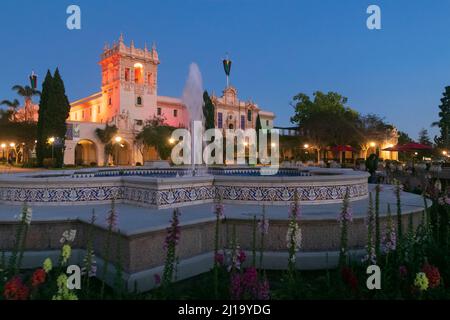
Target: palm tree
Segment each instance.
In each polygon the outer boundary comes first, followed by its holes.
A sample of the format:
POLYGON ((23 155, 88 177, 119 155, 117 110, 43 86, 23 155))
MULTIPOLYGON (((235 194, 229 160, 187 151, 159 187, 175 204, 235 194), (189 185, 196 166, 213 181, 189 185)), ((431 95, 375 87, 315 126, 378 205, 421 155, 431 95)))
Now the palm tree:
POLYGON ((4 100, 0 102, 0 105, 5 105, 15 114, 17 110, 20 105, 20 102, 16 99, 12 100, 4 100))
POLYGON ((18 95, 23 97, 26 99, 32 99, 33 96, 40 96, 41 92, 28 86, 26 86, 16 85, 12 87, 12 90, 16 91, 18 95))
POLYGON ((29 86, 26 86, 16 85, 12 87, 12 90, 16 91, 19 96, 24 97, 25 101, 25 105, 24 109, 25 113, 25 121, 33 120, 32 99, 33 96, 40 96, 41 92, 29 86))
POLYGON ((96 134, 100 141, 106 146, 104 146, 105 162, 104 160, 105 166, 109 163, 109 159, 113 152, 113 145, 112 141, 113 137, 117 134, 118 130, 118 128, 114 125, 111 126, 107 124, 106 125, 104 129, 98 128, 95 131, 96 134))

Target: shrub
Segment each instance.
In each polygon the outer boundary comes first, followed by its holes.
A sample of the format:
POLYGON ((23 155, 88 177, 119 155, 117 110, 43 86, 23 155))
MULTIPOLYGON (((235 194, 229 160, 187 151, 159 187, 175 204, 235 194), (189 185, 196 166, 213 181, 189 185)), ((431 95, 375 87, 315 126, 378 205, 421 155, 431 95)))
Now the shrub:
POLYGON ((44 158, 43 163, 43 167, 46 168, 54 168, 56 165, 56 159, 54 158, 44 158))

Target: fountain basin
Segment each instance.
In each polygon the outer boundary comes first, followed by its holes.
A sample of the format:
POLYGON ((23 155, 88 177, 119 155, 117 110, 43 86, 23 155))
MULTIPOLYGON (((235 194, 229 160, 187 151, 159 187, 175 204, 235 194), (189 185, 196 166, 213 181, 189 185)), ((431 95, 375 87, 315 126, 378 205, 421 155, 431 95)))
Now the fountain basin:
POLYGON ((0 180, 0 203, 21 205, 26 202, 31 205, 63 205, 96 204, 108 203, 114 199, 120 203, 157 208, 164 208, 209 203, 221 198, 226 203, 284 205, 293 201, 296 193, 303 204, 341 203, 348 187, 351 201, 362 199, 368 196, 367 173, 344 169, 321 169, 280 171, 280 175, 272 176, 258 176, 254 174, 254 168, 234 168, 210 169, 208 174, 201 176, 188 176, 188 169, 172 169, 123 168, 123 169, 105 169, 73 171, 64 171, 59 174, 51 173, 21 174, 1 175, 0 180))

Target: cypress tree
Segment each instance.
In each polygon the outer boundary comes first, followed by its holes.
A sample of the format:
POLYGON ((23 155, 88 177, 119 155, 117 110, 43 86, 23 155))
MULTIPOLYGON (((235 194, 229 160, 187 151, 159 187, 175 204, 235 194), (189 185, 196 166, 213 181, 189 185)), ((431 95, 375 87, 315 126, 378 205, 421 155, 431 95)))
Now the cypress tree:
POLYGON ((55 71, 53 78, 53 84, 54 100, 51 106, 52 112, 52 118, 53 118, 51 130, 52 134, 57 138, 57 142, 54 149, 54 153, 56 161, 56 167, 63 167, 63 160, 64 144, 67 128, 66 121, 69 116, 70 108, 70 104, 65 92, 65 88, 64 83, 57 68, 55 71))
POLYGON ((438 126, 440 130, 440 136, 435 138, 436 144, 441 148, 449 148, 450 146, 449 133, 450 135, 450 86, 446 86, 445 90, 441 99, 441 104, 439 107, 440 111, 439 114, 439 118, 440 118, 438 122, 433 123, 433 126, 438 126))
POLYGON ((204 102, 203 107, 203 113, 205 121, 205 130, 207 130, 215 127, 214 118, 214 106, 207 91, 205 90, 203 94, 203 98, 204 102))
POLYGON ((38 116, 37 131, 37 135, 36 154, 37 158, 38 166, 43 166, 43 161, 47 156, 47 151, 46 153, 47 145, 47 126, 49 107, 50 97, 52 94, 53 83, 53 79, 51 74, 48 69, 46 76, 42 85, 42 89, 39 106, 38 116))
POLYGON ((54 157, 55 167, 62 167, 63 163, 63 157, 64 143, 66 132, 66 120, 69 116, 70 104, 65 92, 65 86, 57 68, 52 76, 49 70, 42 85, 42 92, 39 107, 38 129, 36 150, 39 167, 44 164, 44 159, 54 157), (48 139, 53 136, 55 140, 53 147, 48 144, 48 139))
MULTIPOLYGON (((257 151, 258 153, 259 151, 259 133, 262 128, 260 117, 259 113, 256 119, 256 125, 255 129, 256 133, 256 137, 257 145, 256 143, 257 151)), ((259 156, 258 157, 259 159, 259 156)))

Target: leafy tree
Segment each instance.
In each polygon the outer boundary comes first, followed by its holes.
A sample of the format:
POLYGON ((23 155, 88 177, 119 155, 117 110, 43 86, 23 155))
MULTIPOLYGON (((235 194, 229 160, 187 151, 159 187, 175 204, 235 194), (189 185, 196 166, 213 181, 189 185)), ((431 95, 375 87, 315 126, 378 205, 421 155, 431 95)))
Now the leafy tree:
POLYGON ((422 128, 419 132, 419 143, 426 145, 430 145, 431 147, 432 143, 430 137, 429 138, 428 130, 424 128, 422 128))
POLYGON ((359 146, 364 153, 364 158, 367 158, 367 153, 370 148, 370 143, 385 140, 387 136, 391 135, 392 131, 395 130, 394 126, 386 123, 384 119, 374 114, 370 114, 360 117, 358 129, 359 146))
POLYGON ((449 149, 450 145, 450 136, 449 138, 450 132, 450 86, 447 86, 440 101, 441 101, 439 108, 440 109, 439 116, 439 121, 433 123, 432 126, 439 127, 440 131, 440 135, 435 137, 435 142, 439 148, 449 149))
POLYGON ((115 125, 109 126, 111 125, 106 124, 104 129, 98 128, 95 131, 96 134, 100 141, 104 144, 105 164, 105 165, 110 161, 107 161, 110 156, 112 155, 113 151, 113 144, 112 140, 115 135, 117 134, 118 130, 118 129, 115 125))
POLYGON ((203 109, 203 113, 205 121, 205 130, 211 129, 215 127, 214 118, 214 111, 215 109, 213 104, 207 91, 205 90, 203 94, 203 102, 204 100, 203 109))
POLYGON ((158 153, 159 157, 164 160, 169 158, 171 152, 172 146, 169 141, 170 137, 172 133, 175 128, 171 126, 166 125, 162 119, 157 117, 148 121, 141 131, 136 135, 136 141, 141 144, 150 147, 154 147, 158 153))
MULTIPOLYGON (((431 146, 434 144, 432 143, 428 133, 428 130, 424 128, 422 128, 419 132, 419 143, 426 145, 431 146)), ((432 151, 430 150, 420 150, 422 151, 418 151, 418 157, 421 158, 426 156, 430 156, 432 153, 432 151)))
MULTIPOLYGON (((408 143, 413 142, 413 140, 407 133, 402 131, 398 131, 398 145, 403 145, 408 143)), ((401 161, 406 161, 410 159, 408 155, 403 152, 399 152, 398 155, 398 159, 401 161)))
POLYGON ((410 142, 413 142, 413 139, 409 137, 409 135, 407 133, 402 131, 398 131, 398 144, 401 145, 406 144, 410 142))
POLYGON ((30 122, 22 122, 14 121, 12 116, 13 112, 12 110, 3 111, 5 110, 0 110, 0 140, 8 142, 16 142, 16 146, 15 148, 16 152, 20 152, 22 155, 22 159, 24 163, 28 163, 31 158, 30 156, 36 139, 37 127, 36 123, 30 122))
POLYGON ((314 98, 313 100, 306 94, 300 93, 293 98, 293 106, 296 113, 291 118, 291 122, 297 125, 301 128, 303 133, 309 144, 314 145, 318 152, 318 160, 320 160, 320 153, 326 146, 354 144, 357 140, 358 136, 358 130, 359 114, 354 110, 346 106, 347 102, 347 98, 335 92, 331 92, 325 93, 318 91, 313 94, 314 98))

